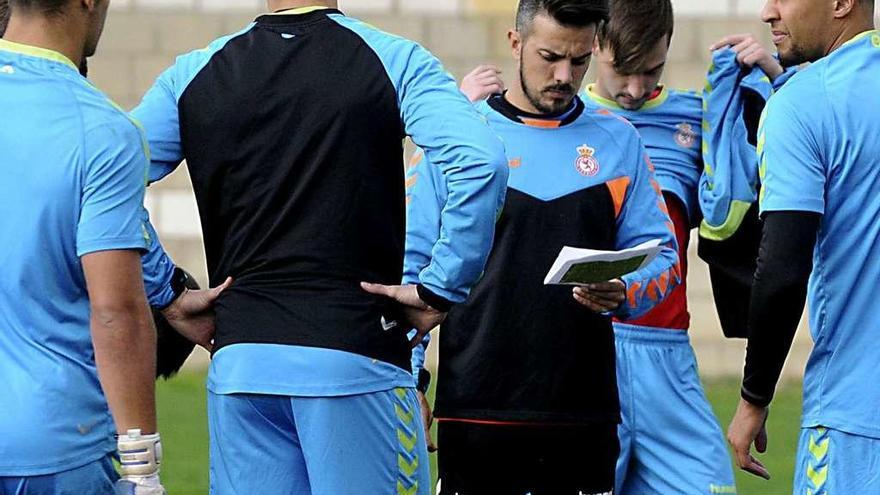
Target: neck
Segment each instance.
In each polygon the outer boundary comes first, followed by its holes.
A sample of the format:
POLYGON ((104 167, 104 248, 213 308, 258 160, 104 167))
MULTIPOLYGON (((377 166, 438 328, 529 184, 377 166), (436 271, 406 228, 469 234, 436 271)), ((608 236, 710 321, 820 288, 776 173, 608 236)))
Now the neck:
POLYGON ((283 10, 314 6, 318 6, 332 8, 338 8, 338 0, 268 0, 268 8, 270 12, 277 12, 283 10))
POLYGON ((859 18, 855 19, 851 22, 847 22, 840 31, 834 38, 830 46, 826 51, 826 55, 830 54, 861 33, 875 29, 874 21, 872 17, 859 16, 859 18))
POLYGON ((13 11, 3 38, 8 41, 50 50, 60 53, 76 64, 80 64, 83 59, 86 33, 84 29, 72 22, 64 22, 27 12, 13 11))
POLYGON ((516 80, 504 94, 504 98, 515 107, 525 112, 533 114, 542 114, 542 112, 533 105, 523 90, 520 78, 516 78, 516 80))
POLYGON ((592 91, 599 96, 608 100, 614 101, 614 97, 601 83, 598 79, 597 79, 592 86, 592 91))

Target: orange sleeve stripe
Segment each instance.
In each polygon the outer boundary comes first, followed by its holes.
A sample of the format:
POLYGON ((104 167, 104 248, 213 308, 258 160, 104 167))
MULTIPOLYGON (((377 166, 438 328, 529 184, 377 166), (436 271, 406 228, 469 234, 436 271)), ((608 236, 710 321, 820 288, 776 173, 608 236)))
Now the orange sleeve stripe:
POLYGON ((630 307, 637 307, 637 300, 638 292, 641 287, 641 282, 633 282, 629 288, 627 292, 627 297, 628 303, 630 307))
POLYGON ((661 295, 665 294, 669 287, 669 282, 670 276, 669 271, 664 271, 660 276, 658 280, 658 286, 661 295))
POLYGON ((651 180, 650 182, 652 187, 657 194, 657 195, 661 197, 661 201, 662 199, 662 192, 661 188, 659 184, 656 180, 652 179, 651 180))
POLYGON ((611 195, 615 212, 615 218, 619 217, 621 211, 626 198, 627 189, 630 183, 630 179, 624 176, 607 182, 606 183, 611 195))
POLYGON ((418 179, 418 174, 414 174, 405 180, 405 188, 408 189, 412 187, 417 183, 418 179))
POLYGON ((424 157, 423 151, 419 150, 412 156, 407 166, 407 170, 417 167, 421 162, 424 157))
POLYGON ((667 205, 665 201, 658 201, 658 206, 662 212, 668 216, 670 216, 670 213, 667 205))
POLYGON ((660 295, 662 295, 657 280, 651 280, 648 284, 646 294, 652 302, 656 302, 660 299, 660 295))
POLYGON ((648 168, 651 172, 655 172, 655 168, 652 162, 648 156, 649 155, 645 154, 644 157, 645 162, 648 168))

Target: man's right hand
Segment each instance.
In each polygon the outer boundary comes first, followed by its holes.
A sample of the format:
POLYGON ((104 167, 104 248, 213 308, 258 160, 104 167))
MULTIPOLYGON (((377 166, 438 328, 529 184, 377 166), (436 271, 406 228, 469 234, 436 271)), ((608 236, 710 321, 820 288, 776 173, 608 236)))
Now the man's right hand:
POLYGON ((490 65, 480 65, 468 74, 462 80, 460 90, 471 102, 475 102, 487 99, 491 95, 503 93, 505 88, 503 80, 501 78, 501 70, 494 66, 490 65))
POLYGON ((737 55, 737 62, 741 65, 750 68, 756 66, 760 67, 769 78, 772 81, 785 72, 784 69, 777 59, 759 42, 755 36, 749 33, 726 36, 715 43, 710 47, 710 51, 725 47, 730 47, 737 55))
POLYGON ((223 284, 211 289, 201 290, 193 290, 187 289, 166 308, 162 310, 162 314, 174 329, 189 340, 211 351, 212 349, 215 326, 213 306, 220 294, 232 284, 232 277, 225 279, 223 284))
POLYGON ((762 478, 769 480, 771 475, 764 465, 752 455, 751 448, 753 444, 759 453, 766 453, 768 441, 766 423, 769 412, 768 408, 754 405, 745 400, 741 399, 734 416, 728 428, 727 439, 733 451, 735 462, 741 469, 762 478))
POLYGON ((409 341, 413 348, 422 341, 425 335, 440 324, 446 318, 446 313, 435 309, 427 304, 419 297, 416 285, 400 285, 392 286, 362 282, 361 286, 363 290, 372 294, 388 297, 398 303, 402 308, 405 317, 417 334, 409 341))

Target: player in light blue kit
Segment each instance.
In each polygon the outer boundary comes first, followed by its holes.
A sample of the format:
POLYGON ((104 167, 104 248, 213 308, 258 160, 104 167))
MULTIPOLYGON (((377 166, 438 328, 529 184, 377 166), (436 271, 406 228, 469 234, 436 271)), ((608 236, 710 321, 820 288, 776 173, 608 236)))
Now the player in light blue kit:
POLYGON ((880 287, 880 203, 877 196, 880 189, 880 92, 876 91, 880 73, 880 32, 874 29, 872 0, 817 1, 813 0, 767 1, 761 16, 770 26, 784 66, 814 62, 796 75, 768 102, 758 139, 762 188, 760 200, 764 229, 749 314, 749 342, 740 404, 727 434, 741 468, 769 479, 769 472, 749 453, 752 442, 760 453, 766 450, 768 441, 765 423, 776 385, 807 297, 809 302, 810 329, 815 344, 805 373, 802 427, 793 494, 877 494, 880 481, 880 331, 875 298, 880 287))
POLYGON ((682 266, 682 283, 667 300, 639 319, 614 322, 618 384, 621 402, 622 422, 618 429, 622 450, 617 463, 615 492, 623 495, 735 493, 734 477, 722 432, 703 391, 688 334, 690 323, 686 292, 687 256, 691 230, 701 219, 697 197, 698 183, 702 168, 701 143, 702 100, 697 92, 674 90, 659 84, 664 69, 673 30, 673 12, 670 0, 612 0, 609 4, 609 21, 600 31, 594 50, 598 70, 596 82, 587 86, 584 100, 592 107, 606 109, 627 119, 637 128, 657 169, 657 179, 675 229, 682 266))
MULTIPOLYGON (((693 352, 687 334, 690 323, 686 295, 686 286, 684 282, 665 302, 640 319, 615 322, 618 375, 623 421, 619 430, 621 445, 615 493, 625 494, 708 493, 736 493, 731 463, 720 428, 702 389, 693 352)), ((697 195, 702 168, 702 138, 703 103, 699 92, 673 90, 658 84, 664 69, 673 29, 672 6, 670 0, 611 0, 609 21, 600 32, 595 50, 598 67, 596 83, 587 87, 585 100, 598 108, 606 108, 630 121, 643 137, 649 154, 657 169, 657 177, 676 231, 684 279, 687 271, 687 253, 691 228, 698 226, 701 216, 697 195)), ((731 44, 740 64, 745 66, 760 65, 773 78, 783 71, 777 61, 750 36, 734 36, 725 39, 731 44)))
POLYGON ((156 428, 154 397, 156 335, 147 301, 160 308, 178 331, 209 334, 213 324, 209 317, 198 322, 179 319, 198 307, 205 310, 220 291, 188 295, 174 283, 176 271, 153 236, 142 205, 147 157, 138 125, 79 74, 85 58, 94 53, 106 15, 108 1, 13 0, 8 29, 0 43, 0 105, 5 123, 0 129, 0 212, 0 259, 4 267, 0 290, 0 494, 56 495, 71 494, 107 495, 116 493, 149 495, 165 493, 159 481, 160 441, 156 428), (113 466, 112 455, 121 457, 122 481, 113 466))

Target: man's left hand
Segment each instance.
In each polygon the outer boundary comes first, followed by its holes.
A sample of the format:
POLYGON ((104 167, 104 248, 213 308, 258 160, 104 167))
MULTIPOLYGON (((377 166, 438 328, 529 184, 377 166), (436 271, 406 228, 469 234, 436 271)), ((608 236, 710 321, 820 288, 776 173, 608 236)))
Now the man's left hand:
POLYGON ((419 297, 416 285, 386 285, 362 282, 360 287, 369 293, 389 298, 400 305, 404 316, 412 327, 416 330, 416 335, 409 341, 412 347, 417 346, 430 331, 442 323, 447 313, 438 310, 430 306, 419 297))
POLYGON ((765 479, 770 480, 770 474, 763 464, 754 457, 751 452, 752 443, 760 454, 766 452, 768 440, 766 429, 766 422, 769 412, 768 408, 754 405, 745 400, 741 399, 735 414, 728 428, 727 437, 729 443, 733 449, 736 463, 743 470, 765 479))

